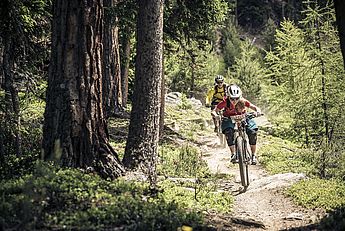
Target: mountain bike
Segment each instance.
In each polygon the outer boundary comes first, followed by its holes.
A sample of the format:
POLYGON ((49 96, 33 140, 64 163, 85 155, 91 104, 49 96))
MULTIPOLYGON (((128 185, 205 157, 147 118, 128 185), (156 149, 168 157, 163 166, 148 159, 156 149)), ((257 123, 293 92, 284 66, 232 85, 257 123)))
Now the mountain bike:
POLYGON ((248 165, 250 165, 251 161, 251 151, 246 132, 247 120, 256 117, 256 113, 250 112, 252 113, 248 113, 240 115, 231 116, 230 118, 235 125, 234 129, 235 151, 237 155, 240 173, 241 183, 244 188, 245 191, 249 185, 249 176, 248 165))

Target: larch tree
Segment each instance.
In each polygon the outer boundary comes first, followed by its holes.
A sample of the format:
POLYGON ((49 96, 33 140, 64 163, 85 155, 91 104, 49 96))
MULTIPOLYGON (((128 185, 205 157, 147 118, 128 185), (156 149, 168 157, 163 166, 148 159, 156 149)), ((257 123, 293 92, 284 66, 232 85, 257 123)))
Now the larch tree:
POLYGON ((137 30, 137 46, 136 67, 132 109, 129 128, 129 132, 123 162, 126 167, 130 169, 135 169, 139 168, 149 175, 151 181, 155 182, 157 152, 159 137, 159 130, 162 78, 162 63, 163 57, 162 53, 163 47, 163 0, 144 0, 139 2, 139 6, 137 30))
POLYGON ((103 25, 104 13, 102 0, 91 0, 87 1, 77 0, 66 1, 62 0, 54 0, 53 5, 52 44, 51 60, 49 72, 44 126, 43 131, 43 156, 45 160, 53 160, 64 166, 94 169, 103 177, 115 178, 123 173, 123 168, 115 152, 109 144, 107 127, 102 97, 103 89, 103 59, 103 25))

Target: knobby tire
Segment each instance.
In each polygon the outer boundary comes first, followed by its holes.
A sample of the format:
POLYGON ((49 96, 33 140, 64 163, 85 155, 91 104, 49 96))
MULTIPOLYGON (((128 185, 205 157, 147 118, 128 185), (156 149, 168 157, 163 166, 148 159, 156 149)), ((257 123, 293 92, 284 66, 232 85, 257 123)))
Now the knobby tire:
POLYGON ((246 189, 249 185, 249 178, 248 167, 247 163, 245 159, 246 152, 243 138, 239 136, 236 140, 236 149, 238 157, 238 161, 240 173, 241 182, 242 186, 246 189))
POLYGON ((226 143, 227 145, 226 141, 225 136, 222 132, 221 125, 221 120, 217 120, 217 128, 218 126, 217 134, 220 144, 221 147, 225 147, 227 146, 226 143))

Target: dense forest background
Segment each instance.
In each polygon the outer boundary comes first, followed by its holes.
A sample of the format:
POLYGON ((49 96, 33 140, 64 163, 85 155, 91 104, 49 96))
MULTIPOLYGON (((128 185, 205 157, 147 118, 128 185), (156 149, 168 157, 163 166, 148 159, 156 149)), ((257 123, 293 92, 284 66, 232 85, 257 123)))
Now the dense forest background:
MULTIPOLYGON (((129 1, 106 0, 102 1, 24 0, 5 0, 0 3, 0 177, 3 182, 24 181, 32 172, 46 171, 44 163, 53 163, 63 168, 80 169, 88 173, 96 173, 104 179, 115 179, 133 170, 142 170, 147 177, 151 188, 155 188, 157 181, 159 146, 166 134, 165 118, 167 114, 164 99, 168 92, 181 92, 185 98, 197 98, 203 103, 206 91, 213 86, 214 78, 217 74, 223 75, 228 83, 236 83, 242 87, 245 97, 262 107, 275 127, 270 134, 298 143, 302 147, 313 151, 313 175, 323 179, 335 179, 343 181, 345 175, 344 120, 345 93, 344 62, 341 49, 344 45, 344 4, 339 1, 252 0, 144 1, 129 1), (129 121, 127 139, 121 143, 123 149, 119 151, 116 144, 109 136, 112 121, 129 121)), ((1 224, 7 228, 17 222, 8 223, 2 217, 1 224)), ((11 210, 9 205, 2 205, 4 209, 11 210)))

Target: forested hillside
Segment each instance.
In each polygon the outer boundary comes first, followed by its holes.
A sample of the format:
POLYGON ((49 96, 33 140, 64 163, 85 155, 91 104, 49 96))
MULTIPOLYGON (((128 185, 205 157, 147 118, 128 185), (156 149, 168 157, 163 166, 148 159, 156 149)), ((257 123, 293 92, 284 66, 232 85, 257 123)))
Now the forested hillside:
MULTIPOLYGON (((345 105, 345 60, 345 3, 339 0, 309 0, 305 1, 285 0, 145 0, 141 1, 127 0, 69 0, 2 0, 0 6, 0 230, 189 230, 242 229, 233 218, 237 203, 234 191, 227 188, 223 184, 237 185, 231 170, 223 174, 213 171, 206 159, 210 152, 218 153, 213 158, 229 169, 236 166, 217 158, 219 152, 230 153, 227 147, 222 151, 205 141, 218 138, 213 132, 213 124, 209 109, 205 104, 206 93, 215 86, 215 76, 222 75, 226 84, 237 84, 242 90, 243 96, 262 109, 270 124, 259 129, 258 171, 272 175, 289 173, 302 174, 304 179, 278 190, 287 198, 303 208, 323 211, 317 219, 290 224, 292 228, 311 230, 345 230, 344 206, 345 202, 345 129, 343 109, 345 105)), ((274 226, 256 223, 247 225, 255 229, 290 228, 281 223, 274 226)))

